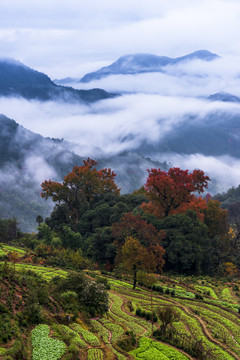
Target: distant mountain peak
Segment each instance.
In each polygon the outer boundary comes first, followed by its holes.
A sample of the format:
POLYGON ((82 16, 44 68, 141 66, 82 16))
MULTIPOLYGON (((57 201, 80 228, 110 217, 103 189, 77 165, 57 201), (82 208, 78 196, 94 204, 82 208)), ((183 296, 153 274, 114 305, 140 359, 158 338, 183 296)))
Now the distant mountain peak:
POLYGON ((113 97, 117 95, 111 94, 101 89, 81 90, 76 90, 70 87, 61 86, 57 85, 45 74, 30 68, 19 61, 13 59, 1 58, 0 61, 0 96, 9 97, 19 96, 28 99, 34 99, 42 101, 47 101, 51 100, 55 101, 76 102, 90 103, 95 101, 113 97))
POLYGON ((240 98, 234 95, 227 92, 219 92, 214 94, 213 94, 208 97, 208 99, 212 101, 216 101, 229 102, 240 103, 240 98))
POLYGON ((134 74, 150 72, 163 72, 165 66, 172 65, 179 63, 188 61, 192 61, 198 59, 202 61, 211 61, 219 58, 219 56, 207 50, 199 50, 184 56, 175 58, 171 58, 166 56, 160 56, 152 54, 144 53, 127 54, 122 56, 114 62, 108 66, 102 68, 94 72, 86 74, 79 82, 89 82, 93 80, 97 80, 110 75, 125 74, 134 74))

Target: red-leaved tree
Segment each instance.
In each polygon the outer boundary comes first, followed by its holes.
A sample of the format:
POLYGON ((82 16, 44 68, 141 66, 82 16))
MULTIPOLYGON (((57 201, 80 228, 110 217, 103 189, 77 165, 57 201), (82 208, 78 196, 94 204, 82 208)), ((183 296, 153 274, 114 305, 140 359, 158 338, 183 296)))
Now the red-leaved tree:
POLYGON ((170 168, 167 172, 160 169, 153 169, 147 170, 149 174, 145 186, 146 194, 149 199, 149 203, 142 205, 143 210, 154 214, 161 218, 164 218, 171 214, 184 212, 190 208, 196 210, 206 208, 206 201, 194 195, 195 192, 202 193, 208 186, 209 177, 205 175, 203 171, 199 170, 195 170, 191 173, 186 170, 182 170, 179 168, 170 168))

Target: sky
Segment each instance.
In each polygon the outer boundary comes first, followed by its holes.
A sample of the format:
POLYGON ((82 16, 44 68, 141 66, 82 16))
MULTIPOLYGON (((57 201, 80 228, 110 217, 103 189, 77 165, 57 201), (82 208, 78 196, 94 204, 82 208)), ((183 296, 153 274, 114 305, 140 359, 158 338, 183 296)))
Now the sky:
MULTIPOLYGON (((86 88, 98 87, 110 91, 122 91, 126 93, 120 97, 96 103, 90 106, 49 102, 43 104, 36 101, 0 98, 0 112, 13 119, 27 128, 44 136, 63 138, 78 145, 75 150, 81 155, 94 155, 100 153, 115 153, 133 148, 144 140, 155 141, 173 131, 175 126, 182 123, 186 114, 198 114, 199 118, 211 111, 225 110, 236 113, 240 112, 240 106, 235 104, 211 103, 204 98, 219 91, 226 91, 240 97, 239 79, 240 75, 240 47, 239 43, 240 25, 240 0, 150 0, 146 1, 132 0, 111 1, 107 0, 47 0, 38 1, 28 0, 0 0, 0 41, 1 57, 17 59, 32 68, 45 73, 52 79, 71 77, 80 78, 88 72, 93 71, 110 64, 123 55, 134 53, 148 53, 172 57, 179 57, 201 49, 205 49, 219 55, 219 59, 213 62, 205 62, 197 61, 168 68, 166 74, 142 74, 135 76, 114 76, 87 84, 70 84, 78 88, 86 88), (134 134, 133 140, 129 135, 134 134)), ((156 160, 171 160, 172 164, 184 167, 201 168, 219 179, 222 191, 239 184, 239 176, 240 160, 224 156, 216 158, 195 154, 185 156, 173 154, 156 154, 156 160)))
POLYGON ((200 49, 207 49, 222 56, 240 56, 239 38, 240 28, 240 2, 236 0, 170 0, 150 0, 146 1, 128 0, 117 1, 103 0, 44 0, 40 1, 24 0, 0 0, 0 47, 2 56, 15 58, 36 69, 47 73, 52 79, 67 76, 82 76, 85 72, 94 70, 115 60, 121 55, 139 52, 176 57, 200 49))

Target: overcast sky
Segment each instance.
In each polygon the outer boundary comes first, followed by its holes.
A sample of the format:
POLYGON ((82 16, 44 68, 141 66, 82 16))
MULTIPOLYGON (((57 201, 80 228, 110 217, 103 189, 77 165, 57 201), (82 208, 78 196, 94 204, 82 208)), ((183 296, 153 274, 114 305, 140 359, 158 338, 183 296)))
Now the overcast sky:
POLYGON ((1 56, 15 58, 36 69, 45 72, 52 78, 70 76, 82 76, 86 71, 94 70, 115 60, 123 54, 139 52, 145 52, 175 57, 180 56, 199 49, 206 49, 222 56, 240 56, 239 36, 240 32, 240 0, 149 0, 145 1, 133 0, 123 0, 119 1, 107 0, 34 0, 0 0, 0 42, 1 56))
MULTIPOLYGON (((183 121, 185 114, 196 114, 200 117, 211 111, 225 110, 229 112, 240 113, 240 104, 210 103, 203 98, 220 91, 229 92, 240 97, 239 79, 240 75, 240 0, 120 0, 0 0, 0 57, 17 59, 30 67, 45 73, 53 79, 68 77, 81 77, 88 72, 110 64, 122 55, 139 52, 174 57, 179 57, 200 49, 205 49, 222 56, 219 60, 211 62, 196 61, 171 67, 165 74, 142 74, 135 76, 114 76, 86 84, 79 84, 79 88, 98 87, 111 91, 125 91, 125 95, 117 98, 96 103, 90 106, 53 103, 0 98, 0 112, 13 119, 28 129, 46 136, 64 138, 79 145, 78 151, 80 155, 93 156, 100 151, 108 153, 131 149, 145 139, 153 141, 174 130, 174 126, 183 121), (121 139, 128 139, 129 134, 134 134, 133 140, 122 142, 121 139)), ((239 160, 227 157, 208 157, 197 154, 184 156, 172 154, 156 154, 156 159, 170 160, 173 165, 196 168, 200 166, 204 170, 217 177, 221 186, 220 191, 239 184, 239 160)))

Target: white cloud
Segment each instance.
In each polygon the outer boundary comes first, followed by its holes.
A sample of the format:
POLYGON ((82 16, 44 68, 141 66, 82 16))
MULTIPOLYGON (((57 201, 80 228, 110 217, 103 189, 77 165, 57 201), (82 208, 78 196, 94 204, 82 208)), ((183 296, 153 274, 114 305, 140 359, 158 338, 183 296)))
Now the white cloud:
POLYGON ((146 2, 140 2, 136 0, 124 0, 120 2, 111 2, 107 0, 99 2, 93 0, 83 1, 71 0, 67 2, 54 0, 48 1, 34 2, 29 0, 21 1, 12 0, 0 3, 0 44, 2 56, 12 56, 23 61, 28 65, 40 70, 44 70, 51 78, 70 76, 78 76, 80 65, 85 69, 86 63, 92 63, 92 70, 105 61, 113 61, 120 56, 127 53, 146 52, 176 57, 198 49, 207 49, 225 56, 229 54, 234 55, 239 54, 239 40, 238 36, 240 28, 239 18, 240 12, 240 2, 235 0, 216 0, 206 1, 188 0, 182 1, 150 0, 146 2))

